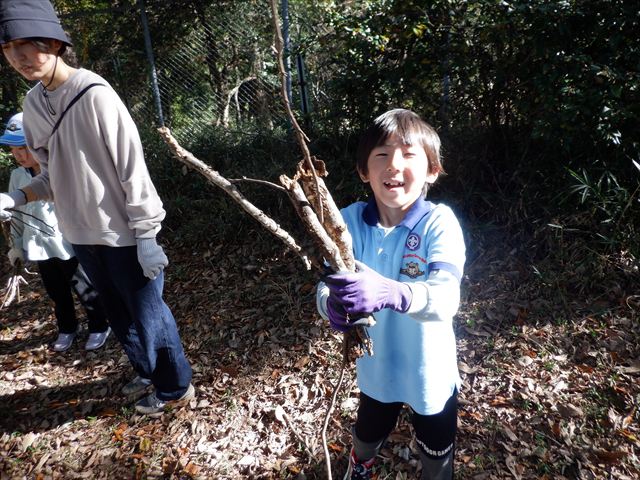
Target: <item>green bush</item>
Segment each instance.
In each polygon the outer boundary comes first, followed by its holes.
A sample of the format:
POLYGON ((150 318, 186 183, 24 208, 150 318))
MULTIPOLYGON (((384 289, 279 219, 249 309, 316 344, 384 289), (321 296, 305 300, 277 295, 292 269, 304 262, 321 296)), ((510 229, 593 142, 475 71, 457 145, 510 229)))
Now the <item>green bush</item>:
POLYGON ((5 191, 8 187, 9 179, 11 170, 15 169, 15 163, 13 157, 9 151, 4 148, 0 148, 0 191, 5 191))

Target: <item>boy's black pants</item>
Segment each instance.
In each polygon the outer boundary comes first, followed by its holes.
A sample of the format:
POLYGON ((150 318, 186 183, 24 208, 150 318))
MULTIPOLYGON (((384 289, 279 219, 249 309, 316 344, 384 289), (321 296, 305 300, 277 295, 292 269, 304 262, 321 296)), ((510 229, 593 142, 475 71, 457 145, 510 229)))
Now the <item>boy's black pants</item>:
MULTIPOLYGON (((415 433, 417 442, 421 450, 429 458, 440 458, 449 454, 454 447, 454 442, 457 429, 457 390, 449 399, 440 413, 432 415, 422 415, 412 412, 412 423, 415 433)), ((354 433, 360 441, 368 443, 383 442, 396 426, 398 417, 404 404, 402 402, 382 403, 361 392, 356 422, 354 428, 354 433)))
POLYGON ((88 327, 90 333, 104 332, 108 327, 106 317, 98 295, 79 265, 75 257, 65 260, 55 257, 47 260, 39 261, 37 263, 46 292, 54 303, 54 310, 57 321, 59 333, 74 333, 78 327, 72 290, 75 292, 88 317, 88 327))

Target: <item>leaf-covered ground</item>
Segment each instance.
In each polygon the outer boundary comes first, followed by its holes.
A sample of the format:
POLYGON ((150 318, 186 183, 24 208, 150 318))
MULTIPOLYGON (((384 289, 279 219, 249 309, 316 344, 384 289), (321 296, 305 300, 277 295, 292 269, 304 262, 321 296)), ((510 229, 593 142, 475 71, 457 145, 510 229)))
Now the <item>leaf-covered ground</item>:
MULTIPOLYGON (((0 312, 0 478, 105 478, 326 479, 320 434, 329 399, 341 367, 340 337, 329 330, 314 312, 314 276, 301 272, 296 256, 271 253, 256 254, 251 245, 213 245, 198 248, 174 242, 167 247, 171 261, 166 280, 166 298, 179 323, 184 345, 192 364, 198 397, 190 405, 153 420, 133 413, 134 399, 122 396, 119 389, 134 375, 122 350, 113 337, 104 349, 90 353, 81 349, 86 331, 68 352, 56 354, 47 347, 56 335, 52 311, 37 277, 31 280, 24 301, 0 312)), ((547 286, 531 277, 528 266, 499 246, 479 252, 469 264, 463 286, 463 304, 456 322, 462 385, 456 457, 456 479, 632 479, 640 477, 640 434, 638 420, 640 357, 638 314, 638 293, 606 285, 597 299, 558 297, 557 286, 547 286)), ((418 478, 419 464, 408 421, 405 415, 382 451, 378 462, 378 479, 418 478)), ((358 401, 353 374, 349 370, 328 430, 334 478, 342 478, 349 446, 348 430, 358 401)), ((5 280, 8 265, 0 264, 5 280)))

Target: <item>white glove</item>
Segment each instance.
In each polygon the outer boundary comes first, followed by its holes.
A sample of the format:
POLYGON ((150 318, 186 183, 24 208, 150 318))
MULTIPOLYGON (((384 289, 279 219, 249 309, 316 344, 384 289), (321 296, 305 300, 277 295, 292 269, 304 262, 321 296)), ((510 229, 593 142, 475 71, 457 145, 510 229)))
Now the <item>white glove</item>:
POLYGON ((0 193, 0 221, 7 221, 11 219, 11 212, 7 211, 7 209, 14 208, 23 205, 27 203, 25 195, 22 191, 18 190, 10 193, 0 193))
POLYGON ((137 254, 138 260, 143 270, 144 275, 153 281, 168 264, 168 260, 161 246, 157 244, 155 237, 153 238, 144 238, 136 239, 137 245, 137 254))
POLYGON ((24 263, 24 257, 22 249, 20 248, 12 247, 7 254, 9 260, 11 265, 15 266, 17 260, 18 260, 24 263))

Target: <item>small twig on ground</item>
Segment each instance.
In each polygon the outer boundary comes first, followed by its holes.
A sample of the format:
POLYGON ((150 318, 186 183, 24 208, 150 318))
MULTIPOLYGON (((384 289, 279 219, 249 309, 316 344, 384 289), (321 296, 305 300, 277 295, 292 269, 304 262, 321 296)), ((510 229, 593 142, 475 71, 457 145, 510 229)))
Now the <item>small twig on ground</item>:
POLYGON ((328 480, 332 480, 330 455, 326 436, 329 420, 334 409, 337 397, 342 385, 347 365, 350 365, 349 352, 350 351, 349 344, 349 338, 347 334, 343 335, 342 348, 343 358, 339 378, 333 392, 329 406, 325 414, 321 435, 322 439, 323 449, 325 457, 325 466, 328 480))
POLYGON ((282 407, 278 406, 275 413, 277 418, 287 425, 294 435, 300 444, 303 446, 309 457, 312 461, 316 461, 316 458, 311 447, 307 443, 306 439, 298 432, 293 423, 282 407))

